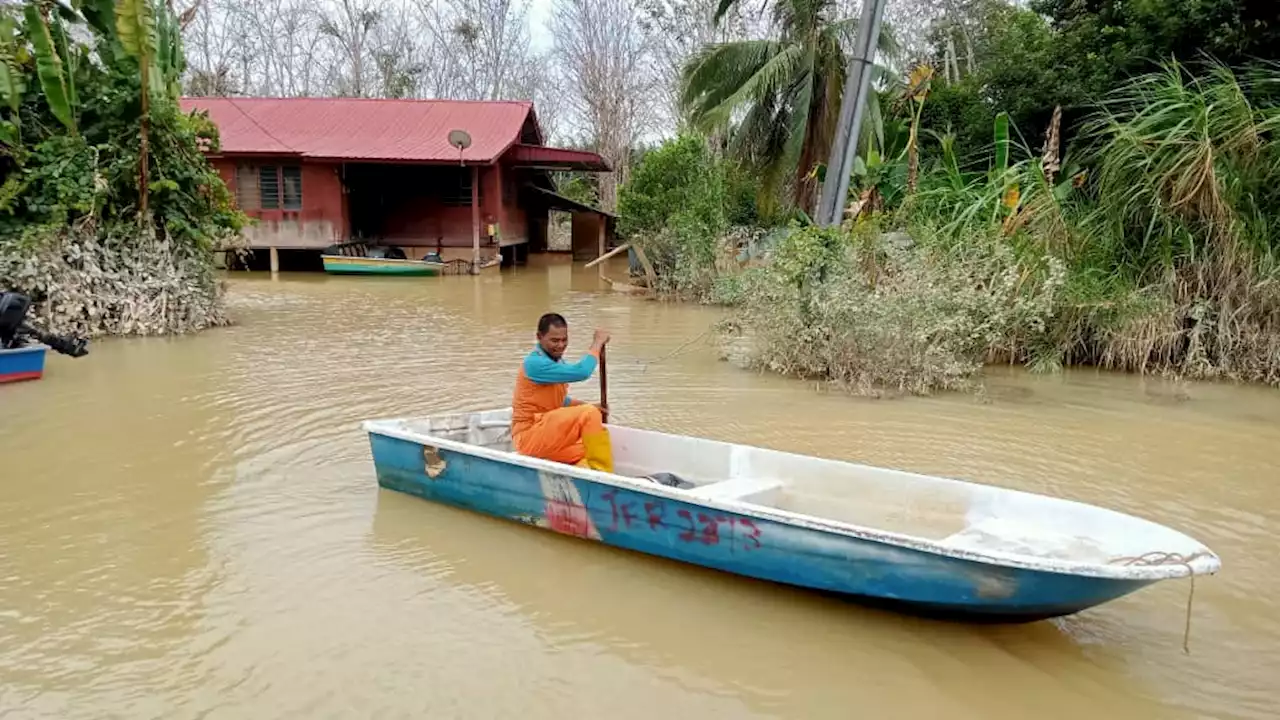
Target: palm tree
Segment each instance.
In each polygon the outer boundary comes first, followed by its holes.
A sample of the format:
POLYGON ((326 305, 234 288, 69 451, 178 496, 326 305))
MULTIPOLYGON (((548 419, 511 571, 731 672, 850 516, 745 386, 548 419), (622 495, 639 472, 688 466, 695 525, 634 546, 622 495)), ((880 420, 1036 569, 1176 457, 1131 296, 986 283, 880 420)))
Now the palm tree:
MULTIPOLYGON (((848 62, 845 50, 852 42, 859 21, 832 17, 837 5, 831 0, 777 0, 772 12, 776 39, 738 41, 706 46, 686 63, 682 75, 681 105, 693 125, 707 131, 730 127, 730 151, 761 174, 761 202, 768 204, 781 197, 784 186, 790 181, 791 199, 799 207, 809 212, 816 202, 817 169, 827 158, 834 138, 848 62)), ((897 47, 887 26, 878 39, 878 50, 893 54, 897 47)), ((874 126, 878 114, 873 93, 866 126, 874 126)))

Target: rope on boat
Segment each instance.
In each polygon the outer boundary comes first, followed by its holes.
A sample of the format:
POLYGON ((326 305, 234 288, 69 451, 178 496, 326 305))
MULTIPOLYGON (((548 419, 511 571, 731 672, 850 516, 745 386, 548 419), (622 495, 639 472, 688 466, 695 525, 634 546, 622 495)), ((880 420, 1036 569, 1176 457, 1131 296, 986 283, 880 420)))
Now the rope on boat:
POLYGON ((1195 586, 1195 573, 1190 563, 1206 554, 1201 551, 1188 556, 1184 556, 1180 554, 1160 551, 1152 551, 1138 556, 1122 557, 1111 560, 1108 564, 1118 564, 1126 566, 1138 566, 1145 567, 1171 565, 1182 565, 1187 568, 1190 585, 1186 609, 1183 646, 1184 653, 1189 655, 1189 638, 1191 627, 1192 608, 1195 586))

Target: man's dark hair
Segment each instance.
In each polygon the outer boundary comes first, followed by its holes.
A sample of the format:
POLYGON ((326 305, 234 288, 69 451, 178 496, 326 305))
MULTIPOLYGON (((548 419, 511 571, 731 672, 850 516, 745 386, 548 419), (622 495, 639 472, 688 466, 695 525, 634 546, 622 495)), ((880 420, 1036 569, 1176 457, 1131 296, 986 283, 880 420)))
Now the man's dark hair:
POLYGON ((554 327, 563 327, 567 328, 567 322, 563 316, 557 313, 546 313, 539 318, 537 330, 538 335, 545 335, 548 331, 554 327))

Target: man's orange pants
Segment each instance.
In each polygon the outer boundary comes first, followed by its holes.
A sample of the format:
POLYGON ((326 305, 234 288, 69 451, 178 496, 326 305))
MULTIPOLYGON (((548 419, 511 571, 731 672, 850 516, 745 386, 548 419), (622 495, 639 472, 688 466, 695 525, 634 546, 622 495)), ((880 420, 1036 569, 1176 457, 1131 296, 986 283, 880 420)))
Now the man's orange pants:
POLYGON ((513 438, 514 447, 518 453, 566 464, 579 465, 606 472, 613 472, 613 464, 610 440, 599 409, 592 405, 584 404, 556 409, 536 416, 532 425, 513 438))

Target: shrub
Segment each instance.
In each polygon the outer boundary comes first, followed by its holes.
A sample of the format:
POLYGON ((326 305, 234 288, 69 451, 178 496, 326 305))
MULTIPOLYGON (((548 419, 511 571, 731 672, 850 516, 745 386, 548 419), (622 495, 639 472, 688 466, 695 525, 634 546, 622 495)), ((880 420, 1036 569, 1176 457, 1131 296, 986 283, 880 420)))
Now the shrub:
POLYGON ((805 228, 793 233, 777 250, 772 265, 743 275, 743 301, 734 314, 732 328, 752 338, 749 365, 793 376, 826 379, 859 394, 918 393, 966 387, 992 354, 1016 353, 1046 342, 1048 326, 1065 280, 1065 266, 1057 257, 1043 257, 1033 267, 1020 262, 1008 244, 997 235, 975 236, 962 245, 903 242, 904 235, 885 235, 870 227, 854 235, 831 229, 805 228))

